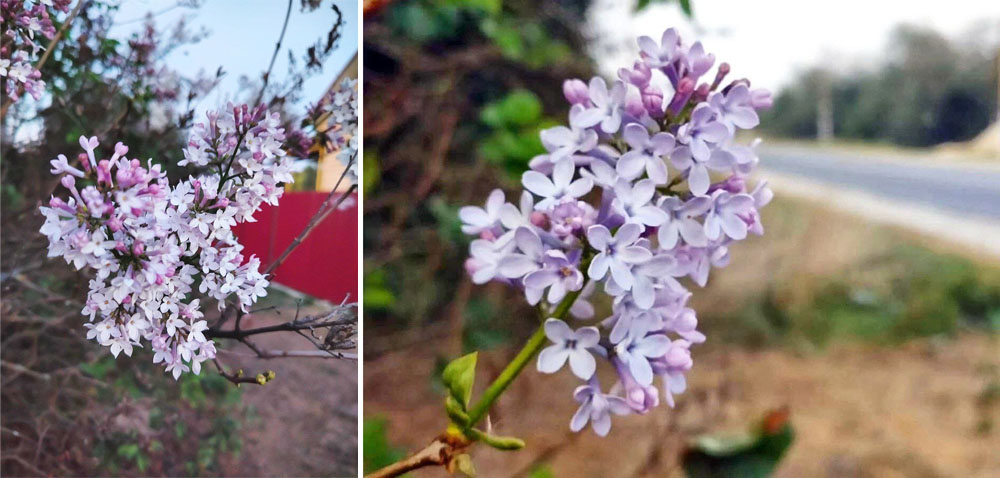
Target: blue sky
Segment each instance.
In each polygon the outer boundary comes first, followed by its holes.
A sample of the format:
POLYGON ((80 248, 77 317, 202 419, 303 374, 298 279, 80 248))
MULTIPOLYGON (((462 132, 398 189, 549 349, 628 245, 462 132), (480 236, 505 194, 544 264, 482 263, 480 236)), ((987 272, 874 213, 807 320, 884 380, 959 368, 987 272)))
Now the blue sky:
MULTIPOLYGON (((192 76, 200 70, 212 73, 221 65, 227 74, 213 94, 198 104, 196 118, 202 117, 203 112, 220 104, 231 98, 238 99, 247 95, 239 95, 239 78, 244 75, 256 80, 266 70, 280 32, 288 2, 280 0, 206 0, 199 8, 174 8, 155 17, 157 25, 164 29, 170 27, 182 16, 188 17, 191 31, 197 31, 204 27, 208 32, 207 37, 195 44, 173 51, 165 62, 184 76, 192 76)), ((289 47, 300 57, 307 47, 325 36, 336 17, 330 6, 334 1, 343 12, 345 24, 339 46, 326 61, 322 72, 311 77, 303 86, 302 100, 295 110, 302 111, 307 104, 316 101, 353 56, 358 49, 358 2, 354 0, 324 0, 320 8, 310 13, 301 11, 300 0, 294 0, 287 33, 272 74, 272 83, 286 77, 289 47)), ((131 0, 123 3, 115 19, 114 35, 125 37, 141 28, 143 18, 147 12, 160 12, 176 5, 177 1, 131 0)))

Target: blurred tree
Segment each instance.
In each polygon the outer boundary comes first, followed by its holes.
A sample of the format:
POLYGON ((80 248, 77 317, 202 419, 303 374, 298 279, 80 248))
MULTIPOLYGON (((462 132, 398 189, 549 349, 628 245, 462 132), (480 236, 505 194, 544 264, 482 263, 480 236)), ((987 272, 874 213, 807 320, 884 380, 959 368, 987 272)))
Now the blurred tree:
MULTIPOLYGON (((901 25, 893 31, 882 61, 873 71, 851 71, 839 74, 829 74, 833 114, 833 129, 836 137, 890 142, 910 146, 924 146, 969 139, 985 129, 997 112, 995 54, 999 45, 987 41, 985 33, 977 29, 970 30, 970 41, 960 44, 924 27, 901 25)), ((765 129, 779 135, 794 137, 816 137, 820 133, 816 128, 828 65, 805 71, 776 97, 774 107, 762 121, 765 129)))
MULTIPOLYGON (((381 170, 377 181, 366 185, 364 239, 366 282, 379 284, 378 307, 368 308, 365 320, 373 327, 402 328, 452 320, 458 328, 471 300, 462 265, 468 240, 460 233, 456 205, 473 202, 487 188, 512 186, 515 180, 505 171, 522 170, 529 159, 543 150, 536 132, 550 123, 546 113, 566 110, 561 88, 563 79, 589 76, 594 68, 589 57, 575 53, 587 50, 583 31, 588 0, 507 1, 491 0, 417 0, 406 2, 373 2, 367 3, 364 28, 365 158, 376 158, 381 170)), ((392 344, 373 340, 366 349, 369 354, 392 344)), ((495 308, 504 296, 495 289, 489 299, 495 308)), ((462 333, 457 333, 454 354, 459 351, 462 333)), ((516 315, 516 310, 503 310, 501 314, 516 315)))

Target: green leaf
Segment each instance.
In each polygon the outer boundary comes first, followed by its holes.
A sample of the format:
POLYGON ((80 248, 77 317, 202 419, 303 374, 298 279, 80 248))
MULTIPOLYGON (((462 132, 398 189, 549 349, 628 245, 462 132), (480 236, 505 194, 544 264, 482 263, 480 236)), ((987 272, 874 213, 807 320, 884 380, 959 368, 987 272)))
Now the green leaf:
POLYGON ((707 435, 696 438, 682 457, 683 468, 690 478, 696 478, 722 476, 737 476, 751 478, 761 478, 770 477, 794 439, 794 431, 789 423, 787 410, 776 410, 767 414, 758 426, 748 433, 737 435, 707 435))
POLYGON ((435 3, 441 6, 456 7, 470 10, 483 12, 492 15, 499 14, 502 7, 502 0, 439 0, 435 3))
POLYGON ((474 478, 476 475, 476 471, 471 459, 471 457, 467 454, 462 454, 455 457, 455 461, 454 465, 457 471, 461 472, 461 473, 470 478, 474 478))
MULTIPOLYGON (((646 8, 653 3, 669 3, 673 0, 638 0, 636 4, 635 10, 640 11, 646 8)), ((679 5, 683 13, 689 18, 693 18, 693 9, 690 0, 678 0, 679 5)))
POLYGON ((134 459, 139 453, 139 449, 138 444, 132 443, 127 443, 119 446, 117 450, 117 454, 121 457, 127 459, 134 459))
POLYGON ((514 437, 492 435, 477 429, 468 429, 468 435, 472 438, 497 449, 506 451, 519 450, 525 446, 525 442, 521 439, 514 437))
POLYGON ((376 269, 368 272, 364 276, 364 305, 367 310, 384 310, 389 309, 395 305, 396 299, 395 295, 388 287, 386 283, 386 275, 384 269, 376 269))
POLYGON ((482 22, 481 27, 482 33, 492 40, 494 45, 498 48, 503 56, 516 60, 520 60, 524 54, 525 48, 525 43, 519 30, 503 23, 491 19, 482 22))
POLYGON ((370 472, 398 461, 406 456, 405 451, 391 445, 387 436, 387 421, 383 418, 377 417, 375 418, 366 418, 363 423, 363 461, 365 472, 370 472))
POLYGON ((547 465, 543 464, 537 466, 530 471, 527 478, 555 478, 555 476, 551 469, 547 465))
POLYGON ((114 360, 109 357, 105 357, 93 363, 83 363, 79 364, 80 370, 89 375, 99 380, 103 380, 110 371, 114 368, 115 364, 114 360))
POLYGON ((377 153, 371 149, 365 149, 362 159, 363 190, 363 194, 367 197, 374 192, 380 181, 381 177, 380 162, 377 153))
POLYGON ((463 356, 449 363, 442 372, 442 380, 452 397, 461 405, 463 410, 467 408, 470 400, 475 376, 475 369, 477 361, 478 351, 473 353, 463 356))
POLYGON ((481 121, 494 128, 508 128, 533 125, 540 120, 542 111, 541 102, 533 92, 523 89, 517 89, 509 93, 501 99, 485 105, 480 114, 481 121))
POLYGON ((679 0, 680 5, 682 10, 689 18, 693 17, 693 13, 692 6, 689 0, 679 0))

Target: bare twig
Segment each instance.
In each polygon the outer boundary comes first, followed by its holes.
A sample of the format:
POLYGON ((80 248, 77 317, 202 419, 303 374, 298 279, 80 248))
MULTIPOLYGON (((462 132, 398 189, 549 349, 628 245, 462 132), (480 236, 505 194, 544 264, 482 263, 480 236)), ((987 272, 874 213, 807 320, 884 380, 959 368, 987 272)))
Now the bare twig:
POLYGON ((443 436, 437 438, 427 446, 413 455, 367 475, 366 478, 388 478, 397 477, 414 470, 430 466, 449 466, 453 459, 469 445, 465 443, 455 443, 443 436))
POLYGON ((349 360, 358 360, 357 353, 326 350, 262 350, 257 355, 259 358, 268 359, 293 357, 312 358, 337 358, 349 360))
POLYGON ((236 372, 227 372, 225 369, 217 359, 213 358, 213 361, 219 372, 222 376, 232 383, 238 385, 245 383, 249 383, 263 385, 257 376, 243 376, 243 370, 241 369, 236 372))
MULTIPOLYGON (((213 338, 233 339, 240 340, 250 336, 273 332, 288 331, 292 332, 306 329, 350 325, 355 323, 356 319, 349 317, 317 321, 315 316, 310 316, 299 320, 287 322, 280 324, 249 329, 233 330, 214 330, 210 329, 205 332, 206 337, 213 338)), ((338 311, 336 310, 332 313, 322 317, 331 317, 338 311)))
POLYGON ((259 104, 263 98, 277 57, 280 51, 287 28, 291 14, 293 1, 289 0, 281 32, 278 39, 267 70, 262 77, 262 85, 254 104, 259 104))
POLYGON ((54 49, 62 39, 65 33, 69 28, 75 18, 78 14, 84 4, 88 3, 89 0, 80 0, 66 19, 60 29, 53 38, 49 44, 49 45, 35 66, 36 69, 40 70, 51 54, 54 49))
POLYGON ((19 364, 6 361, 0 361, 0 365, 4 367, 8 368, 20 374, 24 374, 42 380, 47 381, 51 380, 51 375, 45 373, 41 373, 30 369, 19 364))

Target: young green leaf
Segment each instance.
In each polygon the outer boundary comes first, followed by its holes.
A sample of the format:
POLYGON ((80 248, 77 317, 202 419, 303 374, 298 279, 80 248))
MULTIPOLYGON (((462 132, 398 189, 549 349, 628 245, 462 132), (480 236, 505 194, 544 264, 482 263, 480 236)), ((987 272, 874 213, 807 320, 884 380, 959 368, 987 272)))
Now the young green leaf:
POLYGON ((457 359, 449 363, 445 368, 442 374, 442 380, 452 397, 464 408, 468 406, 471 394, 475 376, 475 369, 478 355, 477 351, 457 359))

